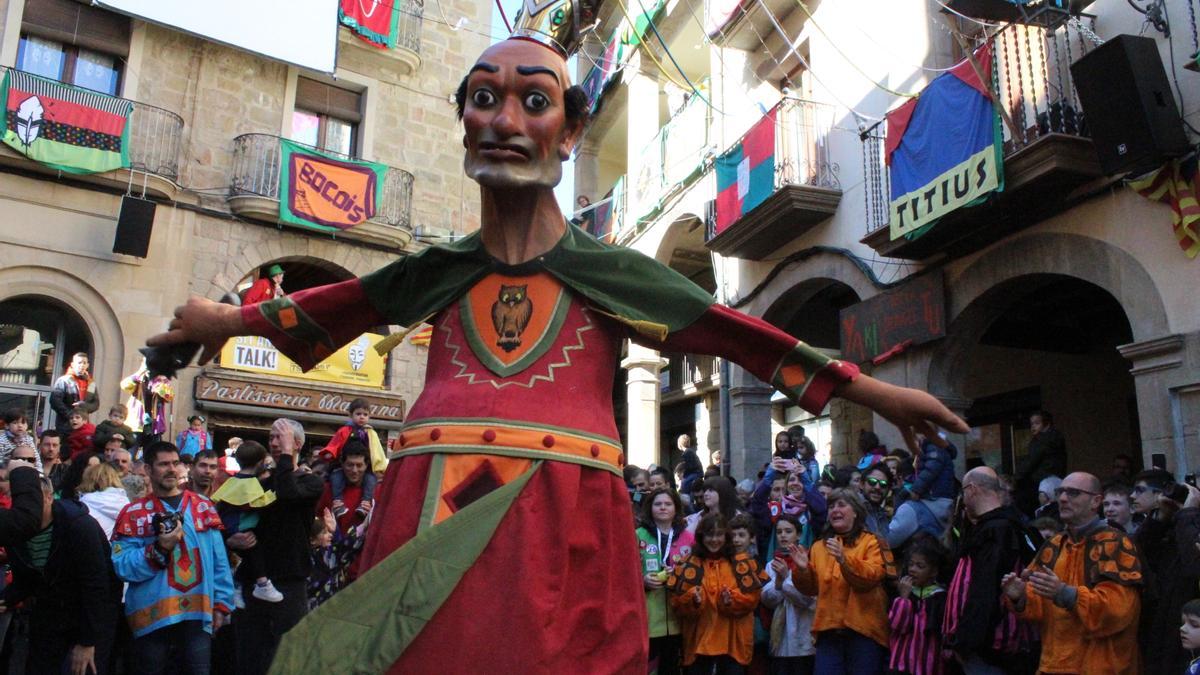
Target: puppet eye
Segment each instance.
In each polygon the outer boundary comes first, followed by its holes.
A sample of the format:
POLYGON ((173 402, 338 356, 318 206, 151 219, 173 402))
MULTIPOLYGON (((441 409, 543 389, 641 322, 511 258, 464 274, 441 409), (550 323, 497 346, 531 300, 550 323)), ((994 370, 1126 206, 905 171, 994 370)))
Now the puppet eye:
POLYGON ((536 111, 540 111, 544 110, 550 106, 550 100, 543 94, 538 92, 534 92, 527 95, 524 100, 525 106, 531 110, 536 111))
POLYGON ((495 96, 489 89, 477 89, 472 95, 472 102, 477 106, 485 107, 494 104, 496 100, 495 96))

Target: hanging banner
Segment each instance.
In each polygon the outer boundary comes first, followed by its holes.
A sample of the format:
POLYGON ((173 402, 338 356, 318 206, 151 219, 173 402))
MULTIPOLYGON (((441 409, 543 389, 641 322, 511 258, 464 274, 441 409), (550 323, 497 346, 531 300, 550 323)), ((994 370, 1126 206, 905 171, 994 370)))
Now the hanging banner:
POLYGON ((898 287, 842 309, 839 315, 842 359, 855 363, 863 363, 904 344, 919 345, 944 337, 946 333, 945 311, 946 301, 944 274, 940 270, 912 277, 898 287))
POLYGON ((281 168, 280 173, 280 221, 323 231, 332 231, 349 229, 375 216, 377 205, 382 196, 386 165, 356 160, 341 159, 306 146, 284 139, 280 139, 281 168))
POLYGON ((402 0, 340 0, 338 16, 340 23, 348 27, 360 39, 370 45, 382 49, 389 49, 395 47, 398 41, 398 27, 402 0))
MULTIPOLYGON (((905 236, 916 237, 923 233, 917 231, 949 213, 1002 188, 1002 144, 998 119, 986 84, 981 82, 970 62, 965 60, 953 69, 937 77, 915 98, 887 114, 885 153, 891 186, 890 203, 890 235, 892 240, 905 236)), ((991 78, 991 48, 987 44, 974 55, 989 83, 991 78)))
POLYGON ((735 146, 717 158, 715 164, 717 181, 716 220, 713 236, 719 235, 744 215, 767 199, 774 192, 776 119, 778 109, 777 105, 759 120, 735 146))
POLYGON ((129 117, 133 108, 132 102, 18 71, 7 69, 0 87, 0 108, 4 110, 3 142, 29 158, 65 172, 79 174, 104 172, 129 166, 129 117))
POLYGON ((370 347, 384 337, 370 332, 365 334, 335 352, 308 372, 304 372, 300 367, 277 350, 267 338, 249 336, 235 337, 226 342, 220 354, 220 365, 224 368, 297 379, 349 385, 383 388, 386 359, 370 347))
POLYGON ((1187 258, 1194 259, 1200 256, 1200 168, 1197 155, 1193 153, 1190 157, 1172 160, 1161 168, 1128 183, 1129 187, 1145 198, 1166 204, 1171 207, 1174 235, 1187 258))

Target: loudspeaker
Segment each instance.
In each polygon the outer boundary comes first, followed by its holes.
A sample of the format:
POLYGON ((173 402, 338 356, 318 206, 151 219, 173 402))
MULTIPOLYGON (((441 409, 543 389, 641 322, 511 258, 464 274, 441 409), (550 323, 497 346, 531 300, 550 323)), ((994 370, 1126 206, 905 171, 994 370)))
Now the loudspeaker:
POLYGON ((145 258, 148 252, 156 206, 155 202, 127 195, 123 197, 117 223, 116 234, 112 252, 145 258))
POLYGON ((1142 173, 1159 167, 1168 159, 1186 153, 1190 148, 1156 43, 1153 39, 1129 35, 1119 35, 1109 40, 1075 62, 1070 68, 1102 168, 1109 175, 1127 172, 1142 173))

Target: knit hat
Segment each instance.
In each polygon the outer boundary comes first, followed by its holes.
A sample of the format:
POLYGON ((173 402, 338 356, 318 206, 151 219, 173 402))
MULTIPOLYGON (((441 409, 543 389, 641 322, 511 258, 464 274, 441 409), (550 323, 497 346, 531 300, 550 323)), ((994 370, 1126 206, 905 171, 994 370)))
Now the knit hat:
POLYGON ((1062 479, 1056 476, 1048 476, 1039 483, 1038 489, 1039 493, 1045 493, 1050 499, 1055 499, 1055 490, 1062 484, 1062 479))
POLYGON ((279 264, 275 264, 270 266, 267 270, 267 276, 271 277, 285 273, 283 269, 279 264))

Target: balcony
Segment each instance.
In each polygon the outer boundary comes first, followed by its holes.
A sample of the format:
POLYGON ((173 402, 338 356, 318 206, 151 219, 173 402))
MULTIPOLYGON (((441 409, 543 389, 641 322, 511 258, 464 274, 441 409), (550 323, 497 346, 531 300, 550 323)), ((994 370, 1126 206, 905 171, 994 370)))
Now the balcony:
POLYGON ((339 48, 347 50, 356 57, 369 61, 371 66, 380 66, 399 65, 401 74, 411 74, 421 66, 421 40, 424 0, 399 0, 398 38, 396 46, 392 49, 382 49, 369 45, 353 34, 350 28, 343 26, 339 29, 339 48))
POLYGON ((719 366, 720 362, 718 358, 711 356, 687 354, 667 354, 668 364, 660 374, 661 388, 663 403, 672 403, 684 398, 714 390, 720 385, 719 366))
POLYGON ((892 239, 889 226, 890 190, 883 152, 882 126, 863 135, 863 143, 868 233, 862 241, 883 256, 923 261, 936 255, 958 257, 973 252, 1069 207, 1105 183, 1069 71, 1069 65, 1091 47, 1087 36, 1080 33, 1077 22, 1054 28, 1011 24, 993 38, 993 80, 1000 101, 1014 125, 1003 124, 1004 189, 980 205, 960 209, 945 216, 919 237, 892 239))
POLYGON ((675 203, 677 199, 710 169, 714 149, 710 140, 711 110, 701 98, 693 95, 671 118, 644 149, 636 165, 630 168, 622 197, 625 211, 616 234, 617 242, 627 245, 675 203))
MULTIPOLYGON (((227 201, 232 211, 237 215, 269 223, 279 223, 280 137, 272 135, 254 133, 240 135, 234 139, 232 175, 227 201)), ((354 228, 337 233, 337 236, 398 248, 405 248, 412 239, 411 211, 414 177, 410 172, 389 166, 385 176, 383 194, 374 217, 354 228)), ((326 153, 349 159, 351 157, 335 153, 326 153)))
MULTIPOLYGON (((96 174, 72 174, 72 179, 125 191, 131 189, 139 194, 143 188, 147 195, 165 199, 173 199, 178 191, 179 165, 184 123, 180 116, 168 110, 137 101, 129 101, 134 105, 128 122, 130 167, 96 174)), ((32 160, 0 143, 0 164, 47 175, 59 176, 62 172, 32 160)), ((9 69, 0 67, 0 77, 9 69)))
POLYGON ((776 105, 775 168, 773 192, 769 197, 722 232, 708 238, 707 247, 723 255, 754 260, 766 258, 836 212, 842 195, 838 178, 838 166, 831 161, 827 138, 833 124, 835 111, 833 107, 808 101, 788 98, 776 105))

